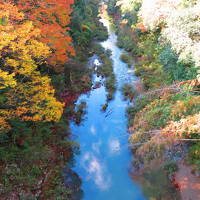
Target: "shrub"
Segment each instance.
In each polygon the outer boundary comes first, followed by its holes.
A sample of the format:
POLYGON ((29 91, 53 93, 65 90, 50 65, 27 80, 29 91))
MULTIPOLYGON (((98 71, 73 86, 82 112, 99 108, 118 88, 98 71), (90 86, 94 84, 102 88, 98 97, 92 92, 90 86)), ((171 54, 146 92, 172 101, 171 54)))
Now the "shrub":
POLYGON ((173 161, 168 161, 164 163, 163 168, 165 171, 166 169, 167 174, 170 175, 177 171, 178 169, 177 163, 176 162, 172 160, 173 161))
POLYGON ((132 65, 132 57, 130 55, 126 54, 122 54, 120 57, 120 58, 123 62, 127 63, 130 68, 132 65))
POLYGON ((133 85, 129 84, 124 84, 121 89, 123 94, 125 98, 125 99, 129 99, 132 100, 136 95, 137 97, 138 93, 134 88, 133 85))

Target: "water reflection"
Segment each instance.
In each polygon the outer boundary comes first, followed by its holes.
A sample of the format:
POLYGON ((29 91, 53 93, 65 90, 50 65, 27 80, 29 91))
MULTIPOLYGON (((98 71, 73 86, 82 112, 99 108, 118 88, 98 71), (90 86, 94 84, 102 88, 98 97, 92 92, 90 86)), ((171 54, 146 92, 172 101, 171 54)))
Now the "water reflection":
POLYGON ((97 186, 99 189, 103 190, 107 190, 110 188, 111 184, 111 176, 110 178, 108 171, 107 173, 106 165, 100 160, 92 153, 90 152, 88 152, 84 154, 82 158, 82 166, 87 172, 87 177, 85 177, 89 180, 92 180, 97 186))
POLYGON ((96 130, 93 124, 90 128, 90 132, 94 135, 96 135, 96 130))
POLYGON ((113 154, 120 153, 120 148, 121 148, 120 144, 119 139, 111 139, 109 142, 109 150, 110 154, 113 154))
POLYGON ((82 184, 80 177, 72 170, 71 171, 70 167, 66 167, 64 170, 63 175, 65 180, 65 184, 68 190, 70 190, 70 193, 69 198, 72 200, 79 200, 83 198, 83 192, 81 188, 81 184, 82 184))
POLYGON ((102 143, 102 142, 100 139, 99 141, 92 144, 92 150, 96 153, 100 154, 100 150, 102 143))
MULTIPOLYGON (((110 103, 106 112, 102 112, 102 107, 106 102, 107 93, 103 84, 98 87, 92 87, 94 88, 89 94, 80 96, 79 100, 77 101, 77 105, 84 100, 87 104, 87 116, 83 123, 79 126, 71 122, 71 127, 72 133, 78 136, 78 141, 80 144, 80 155, 75 156, 76 164, 74 170, 78 173, 82 180, 82 188, 84 192, 83 200, 144 200, 145 198, 142 193, 139 186, 130 179, 128 172, 129 166, 131 159, 131 154, 128 148, 127 119, 125 116, 126 109, 128 105, 128 101, 125 101, 120 89, 122 84, 128 81, 138 79, 130 73, 127 73, 129 69, 126 64, 120 60, 120 55, 124 52, 116 46, 117 35, 110 31, 110 35, 108 40, 102 43, 102 46, 112 51, 113 66, 117 81, 118 88, 113 99, 110 103)), ((96 82, 103 82, 102 78, 94 75, 93 80, 93 85, 96 85, 96 82)), ((93 56, 93 62, 97 58, 93 56)), ((105 21, 107 27, 109 23, 105 21)))
POLYGON ((134 180, 136 180, 142 185, 142 189, 144 194, 148 199, 159 200, 178 200, 182 199, 180 197, 179 191, 177 191, 175 187, 171 184, 167 174, 162 168, 158 167, 160 165, 158 165, 151 168, 146 168, 142 174, 142 175, 134 177, 134 180))

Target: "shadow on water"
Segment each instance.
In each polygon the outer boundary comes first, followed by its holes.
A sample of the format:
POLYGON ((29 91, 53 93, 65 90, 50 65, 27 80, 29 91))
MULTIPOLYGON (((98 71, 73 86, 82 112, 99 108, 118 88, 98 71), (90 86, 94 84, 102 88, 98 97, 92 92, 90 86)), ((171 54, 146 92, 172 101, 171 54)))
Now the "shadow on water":
POLYGON ((82 181, 81 180, 77 173, 75 172, 71 169, 67 167, 64 170, 63 174, 65 182, 66 187, 70 192, 70 200, 78 200, 82 199, 83 195, 83 192, 81 188, 82 181))
POLYGON ((142 187, 142 190, 143 194, 148 198, 146 199, 155 200, 179 200, 181 199, 179 191, 178 191, 170 181, 168 176, 165 170, 159 167, 155 166, 153 167, 144 169, 142 174, 136 175, 133 176, 133 179, 139 183, 142 187))

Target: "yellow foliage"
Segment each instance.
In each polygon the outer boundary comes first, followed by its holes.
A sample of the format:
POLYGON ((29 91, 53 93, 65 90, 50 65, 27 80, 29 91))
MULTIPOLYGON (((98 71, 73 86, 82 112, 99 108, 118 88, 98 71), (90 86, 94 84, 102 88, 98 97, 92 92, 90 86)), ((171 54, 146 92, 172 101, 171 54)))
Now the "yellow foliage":
POLYGON ((168 124, 162 131, 161 129, 161 134, 164 135, 171 135, 172 137, 176 136, 177 137, 184 137, 185 134, 189 136, 190 134, 199 133, 200 127, 200 113, 199 113, 192 115, 188 116, 185 118, 183 118, 179 121, 173 121, 168 124))
POLYGON ((10 74, 8 72, 2 71, 0 68, 0 89, 4 89, 8 87, 15 87, 16 85, 17 84, 15 79, 14 78, 14 73, 10 74))
POLYGON ((5 131, 6 130, 10 130, 11 128, 7 121, 3 118, 5 117, 0 117, 0 126, 1 124, 0 129, 0 133, 5 131))
POLYGON ((178 116, 180 117, 189 110, 196 105, 199 105, 200 103, 200 96, 193 96, 187 101, 181 100, 177 101, 174 105, 171 106, 171 111, 172 109, 171 114, 173 116, 178 116))
POLYGON ((7 119, 19 117, 21 120, 32 121, 56 121, 60 119, 63 111, 63 104, 54 98, 54 90, 51 84, 51 79, 47 76, 42 76, 38 69, 38 65, 43 63, 49 55, 50 53, 49 47, 43 43, 39 41, 40 35, 40 30, 34 27, 32 22, 23 20, 23 15, 16 7, 9 3, 5 3, 4 1, 0 1, 0 19, 6 18, 6 23, 0 24, 0 59, 3 61, 4 65, 0 66, 0 90, 7 89, 2 93, 6 98, 6 102, 3 102, 0 111, 0 126, 2 127, 0 131, 5 131, 10 129, 8 122, 7 124, 7 119))

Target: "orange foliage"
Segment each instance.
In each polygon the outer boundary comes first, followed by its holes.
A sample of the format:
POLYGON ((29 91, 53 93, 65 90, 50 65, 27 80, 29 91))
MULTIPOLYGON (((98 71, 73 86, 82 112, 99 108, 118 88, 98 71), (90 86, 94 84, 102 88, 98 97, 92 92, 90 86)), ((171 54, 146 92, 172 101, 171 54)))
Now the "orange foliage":
POLYGON ((144 33, 148 30, 147 29, 144 25, 143 23, 138 23, 136 26, 137 29, 140 29, 141 32, 144 33))
MULTIPOLYGON (((153 90, 145 93, 146 97, 151 98, 156 96, 157 98, 148 103, 145 107, 136 113, 134 117, 133 125, 129 130, 134 133, 131 135, 130 140, 132 144, 136 151, 136 156, 144 162, 148 162, 157 158, 162 158, 164 152, 171 147, 179 148, 181 144, 181 141, 187 141, 199 133, 200 127, 200 95, 196 95, 199 93, 198 85, 199 87, 199 80, 187 80, 164 88, 153 90), (184 86, 183 88, 180 86, 184 86)), ((192 140, 196 141, 196 139, 192 138, 192 140)))
POLYGON ((194 80, 189 80, 180 82, 179 85, 181 86, 187 84, 191 86, 192 87, 199 86, 200 85, 200 81, 197 79, 192 79, 194 80))
POLYGON ((20 20, 23 19, 23 13, 21 13, 17 10, 19 9, 10 3, 8 1, 7 3, 1 0, 0 3, 0 11, 1 9, 0 15, 0 19, 6 19, 7 21, 8 17, 10 21, 16 20, 20 20), (12 12, 12 16, 11 14, 12 12))
MULTIPOLYGON (((178 121, 173 121, 168 124, 164 129, 160 130, 153 130, 148 134, 153 133, 149 139, 144 143, 140 144, 136 151, 136 155, 143 159, 144 159, 145 156, 147 158, 149 153, 154 155, 151 157, 151 161, 152 159, 161 157, 163 155, 163 151, 172 146, 175 144, 180 144, 181 139, 190 137, 191 134, 199 133, 200 125, 200 113, 192 115, 191 115, 178 121)), ((137 137, 145 137, 140 134, 142 133, 134 133, 131 137, 131 141, 135 144, 134 140, 138 140, 139 138, 137 137)))
POLYGON ((181 100, 177 101, 176 103, 171 106, 171 115, 174 117, 178 116, 179 117, 184 117, 184 113, 185 114, 189 111, 187 110, 195 109, 195 106, 198 106, 200 103, 200 96, 193 96, 189 98, 188 99, 187 101, 181 100))
POLYGON ((0 0, 0 58, 1 62, 0 69, 0 90, 1 94, 0 109, 0 132, 8 130, 11 128, 8 123, 9 119, 14 118, 20 118, 21 120, 32 121, 56 121, 60 119, 63 111, 63 104, 58 101, 54 96, 54 90, 51 84, 50 77, 41 75, 38 69, 38 65, 44 63, 49 54, 49 47, 43 43, 39 41, 40 35, 40 30, 34 27, 32 22, 24 20, 23 13, 19 12, 16 6, 13 5, 0 0))
POLYGON ((189 136, 190 134, 199 133, 200 125, 200 113, 199 113, 183 118, 179 121, 173 121, 168 124, 165 128, 161 130, 161 134, 164 135, 171 135, 173 138, 174 136, 181 137, 185 137, 185 135, 189 136))
MULTIPOLYGON (((48 60, 49 64, 53 66, 65 64, 68 60, 70 56, 74 56, 75 52, 72 43, 72 39, 69 35, 68 31, 70 30, 68 26, 70 22, 70 15, 72 11, 71 5, 75 2, 72 0, 20 0, 18 3, 19 8, 24 11, 28 19, 34 22, 41 31, 41 35, 42 37, 41 41, 48 45, 51 48, 52 52, 48 60)), ((57 70, 58 72, 58 67, 57 70)))

